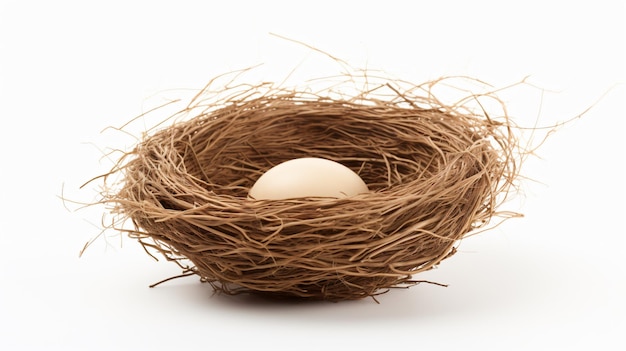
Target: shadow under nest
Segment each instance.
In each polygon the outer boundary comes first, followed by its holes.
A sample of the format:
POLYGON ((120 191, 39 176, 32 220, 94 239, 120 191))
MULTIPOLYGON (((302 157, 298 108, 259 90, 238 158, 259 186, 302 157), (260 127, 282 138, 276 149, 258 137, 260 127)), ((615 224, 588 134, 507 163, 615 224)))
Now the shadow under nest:
POLYGON ((469 233, 485 226, 495 214, 501 197, 509 190, 518 171, 514 153, 516 141, 506 120, 495 121, 483 115, 434 103, 429 106, 408 103, 402 99, 395 101, 335 99, 283 92, 230 101, 217 108, 208 108, 190 119, 178 122, 147 137, 122 158, 112 173, 122 173, 120 189, 106 195, 105 202, 114 204, 114 212, 125 220, 131 219, 134 229, 127 231, 146 247, 156 249, 167 258, 175 261, 188 260, 193 263, 188 270, 221 291, 228 293, 250 292, 271 296, 334 300, 358 299, 379 294, 391 288, 411 285, 413 275, 431 268, 455 253, 455 244, 469 233), (356 172, 368 186, 371 192, 344 199, 306 198, 283 200, 256 200, 248 198, 248 190, 263 173, 281 162, 299 157, 321 157, 341 163, 356 172))

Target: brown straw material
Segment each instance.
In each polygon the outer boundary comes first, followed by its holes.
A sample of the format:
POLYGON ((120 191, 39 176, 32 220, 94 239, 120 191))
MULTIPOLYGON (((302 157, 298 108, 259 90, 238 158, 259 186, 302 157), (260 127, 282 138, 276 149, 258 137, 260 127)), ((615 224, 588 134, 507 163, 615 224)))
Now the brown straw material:
MULTIPOLYGON (((103 178, 106 185, 115 174, 120 176, 120 183, 107 185, 103 202, 110 205, 119 223, 132 221, 132 229, 122 229, 141 242, 148 253, 154 249, 183 267, 185 275, 195 274, 218 290, 227 293, 250 292, 274 296, 335 300, 358 299, 382 293, 393 287, 405 287, 415 283, 411 276, 430 269, 455 253, 455 245, 464 237, 486 227, 494 216, 504 217, 516 215, 496 212, 517 178, 521 158, 511 124, 506 116, 490 117, 480 108, 474 111, 469 107, 482 97, 473 94, 451 105, 442 104, 429 92, 439 81, 416 86, 396 81, 377 83, 370 77, 357 94, 338 93, 338 86, 313 93, 308 89, 282 89, 269 84, 254 86, 231 84, 219 91, 207 86, 176 119, 172 125, 147 134, 134 150, 125 154, 114 169, 103 178), (255 200, 248 198, 248 190, 263 173, 281 162, 300 157, 322 157, 339 162, 355 171, 367 184, 372 192, 345 199, 305 198, 289 200, 255 200)), ((494 95, 481 95, 498 102, 494 95)))

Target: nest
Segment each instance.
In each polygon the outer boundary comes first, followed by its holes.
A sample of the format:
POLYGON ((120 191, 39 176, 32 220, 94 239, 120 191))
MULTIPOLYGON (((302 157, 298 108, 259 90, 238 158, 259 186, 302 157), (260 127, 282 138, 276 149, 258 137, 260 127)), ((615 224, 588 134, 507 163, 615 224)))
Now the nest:
POLYGON ((124 229, 150 252, 156 250, 185 269, 185 275, 196 275, 219 291, 232 294, 246 292, 275 296, 333 300, 359 299, 416 283, 413 275, 432 268, 455 253, 458 240, 488 225, 518 174, 517 144, 507 117, 491 118, 480 109, 478 114, 465 106, 476 97, 469 97, 449 106, 441 103, 430 94, 417 94, 424 86, 402 89, 392 81, 352 95, 269 88, 265 85, 231 88, 219 92, 206 89, 183 111, 185 117, 160 130, 145 135, 132 151, 127 152, 110 174, 121 174, 120 188, 107 190, 104 200, 123 221, 130 220, 133 228, 124 229), (248 190, 263 173, 280 162, 301 157, 319 157, 339 162, 356 172, 368 185, 371 192, 343 199, 303 198, 284 200, 256 200, 248 198, 248 190))

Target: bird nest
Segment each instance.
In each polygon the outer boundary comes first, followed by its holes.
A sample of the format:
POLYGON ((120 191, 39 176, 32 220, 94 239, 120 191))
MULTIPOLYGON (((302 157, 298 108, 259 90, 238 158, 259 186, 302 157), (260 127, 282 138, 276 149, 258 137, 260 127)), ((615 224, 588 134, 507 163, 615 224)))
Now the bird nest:
POLYGON ((380 84, 370 83, 355 94, 339 93, 337 88, 312 93, 310 89, 284 89, 265 84, 254 86, 238 85, 217 91, 207 88, 198 94, 171 125, 149 133, 104 177, 106 184, 114 174, 121 176, 117 186, 107 186, 102 202, 110 205, 119 222, 132 223, 131 228, 121 229, 140 242, 152 255, 155 251, 184 267, 184 275, 196 275, 219 291, 230 293, 248 292, 275 296, 335 300, 359 299, 416 283, 414 275, 432 268, 455 253, 458 241, 490 223, 517 176, 520 160, 516 151, 518 146, 506 113, 495 119, 480 108, 469 108, 481 97, 471 94, 450 105, 443 104, 429 92, 434 83, 407 87, 398 82, 388 81, 380 84), (281 200, 255 200, 248 196, 249 189, 264 172, 284 161, 302 157, 319 157, 339 162, 357 173, 371 190, 367 193, 340 199, 310 197, 281 200))

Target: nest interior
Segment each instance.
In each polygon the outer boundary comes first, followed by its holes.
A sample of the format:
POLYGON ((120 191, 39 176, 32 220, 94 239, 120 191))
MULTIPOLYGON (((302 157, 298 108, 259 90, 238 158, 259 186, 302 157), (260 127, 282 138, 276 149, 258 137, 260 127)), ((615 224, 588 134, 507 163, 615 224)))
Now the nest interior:
POLYGON ((278 93, 230 100, 218 108, 211 108, 145 137, 115 170, 123 173, 122 186, 106 200, 115 203, 115 212, 134 223, 130 233, 144 245, 158 250, 171 261, 191 260, 189 271, 225 293, 250 292, 275 296, 335 300, 359 299, 413 283, 412 276, 431 268, 455 252, 455 244, 467 234, 486 225, 496 211, 499 196, 507 192, 516 173, 513 151, 515 141, 506 122, 433 103, 426 105, 413 103, 404 96, 397 100, 338 99, 283 91, 278 93), (339 162, 355 171, 369 185, 370 193, 344 199, 307 198, 284 200, 254 200, 247 197, 249 189, 264 172, 281 162, 300 157, 320 157, 339 162))

